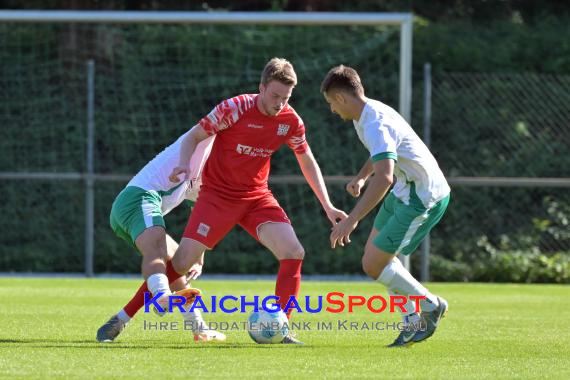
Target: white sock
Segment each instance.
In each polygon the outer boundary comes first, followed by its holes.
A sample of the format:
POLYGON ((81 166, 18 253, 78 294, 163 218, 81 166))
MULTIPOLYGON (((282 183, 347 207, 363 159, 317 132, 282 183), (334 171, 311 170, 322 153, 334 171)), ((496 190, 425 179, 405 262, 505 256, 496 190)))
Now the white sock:
POLYGON ((206 323, 203 319, 201 313, 199 309, 194 309, 194 311, 192 312, 188 312, 182 313, 185 322, 191 323, 191 327, 194 332, 197 331, 207 330, 208 328, 207 324, 206 323))
MULTIPOLYGON (((406 312, 401 311, 399 308, 402 318, 403 323, 406 325, 412 323, 414 324, 420 321, 420 317, 419 313, 415 312, 416 303, 408 298, 407 302, 404 306, 406 312)), ((395 296, 395 295, 408 297, 408 295, 401 294, 393 289, 388 289, 389 296, 395 296)))
POLYGON ((131 320, 131 317, 127 316, 129 315, 123 310, 125 309, 122 309, 117 313, 117 317, 126 324, 127 323, 131 320))
POLYGON ((402 294, 425 296, 427 298, 420 300, 420 304, 422 311, 433 311, 439 304, 437 298, 415 279, 403 266, 398 259, 394 259, 386 266, 376 281, 384 284, 387 288, 402 294))
POLYGON ((166 275, 161 273, 157 273, 148 277, 146 281, 149 289, 153 296, 160 292, 170 296, 171 292, 168 279, 166 275))

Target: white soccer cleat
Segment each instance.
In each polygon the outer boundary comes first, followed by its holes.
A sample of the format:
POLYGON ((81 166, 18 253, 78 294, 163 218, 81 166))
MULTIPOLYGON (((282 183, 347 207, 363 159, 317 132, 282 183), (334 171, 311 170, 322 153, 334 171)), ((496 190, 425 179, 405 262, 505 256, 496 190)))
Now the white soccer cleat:
POLYGON ((290 332, 286 335, 281 343, 283 344, 287 344, 304 345, 305 343, 296 338, 296 333, 293 331, 288 331, 290 332))
POLYGON ((188 313, 184 315, 185 322, 190 323, 194 337, 194 341, 198 343, 201 342, 222 342, 226 341, 226 336, 222 333, 215 330, 210 329, 207 323, 203 319, 200 310, 197 309, 192 312, 188 312, 188 313))
POLYGON ((211 330, 206 328, 207 329, 202 329, 193 331, 194 336, 194 340, 196 343, 209 342, 222 342, 226 341, 226 336, 222 333, 215 330, 211 330))

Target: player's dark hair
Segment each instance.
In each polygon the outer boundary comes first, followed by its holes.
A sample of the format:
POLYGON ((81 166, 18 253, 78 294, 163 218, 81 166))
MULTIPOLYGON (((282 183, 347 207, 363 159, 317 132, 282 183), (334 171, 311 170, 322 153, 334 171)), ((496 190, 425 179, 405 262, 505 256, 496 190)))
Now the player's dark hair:
POLYGON ((328 72, 323 81, 320 89, 321 93, 329 93, 333 91, 344 91, 356 96, 360 96, 364 95, 364 89, 358 74, 353 68, 342 65, 334 67, 328 72))

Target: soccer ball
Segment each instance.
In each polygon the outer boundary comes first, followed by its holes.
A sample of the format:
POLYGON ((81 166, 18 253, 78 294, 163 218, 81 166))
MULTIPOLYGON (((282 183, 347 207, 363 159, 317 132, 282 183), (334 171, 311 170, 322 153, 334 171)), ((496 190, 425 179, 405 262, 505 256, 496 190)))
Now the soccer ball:
POLYGON ((270 344, 281 343, 289 331, 288 326, 288 320, 286 315, 280 310, 276 312, 266 312, 264 309, 257 312, 253 312, 249 315, 247 327, 249 335, 257 344, 270 344))

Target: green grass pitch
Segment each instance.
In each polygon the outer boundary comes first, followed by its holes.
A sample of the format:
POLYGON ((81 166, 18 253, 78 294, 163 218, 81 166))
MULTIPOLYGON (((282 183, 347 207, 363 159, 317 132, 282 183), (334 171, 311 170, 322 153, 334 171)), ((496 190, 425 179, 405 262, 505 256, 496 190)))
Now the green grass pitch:
MULTIPOLYGON (((114 344, 100 344, 95 341, 96 330, 129 299, 140 282, 136 280, 0 278, 0 378, 131 378, 135 379, 206 378, 248 379, 253 378, 390 378, 429 379, 570 378, 569 286, 470 284, 431 284, 429 289, 449 300, 450 309, 435 335, 427 342, 401 349, 385 349, 398 333, 394 331, 337 331, 315 331, 316 323, 343 320, 354 322, 399 321, 399 315, 387 313, 373 314, 361 306, 354 314, 306 313, 293 315, 296 322, 309 322, 314 331, 298 331, 298 336, 307 346, 255 345, 244 331, 227 331, 228 342, 221 344, 195 344, 189 331, 144 331, 142 322, 181 321, 179 314, 162 318, 140 312, 114 344)), ((274 283, 269 281, 203 281, 195 281, 194 286, 202 288, 208 300, 210 295, 261 296, 272 294, 274 283)), ((315 296, 335 291, 353 295, 386 295, 381 285, 370 282, 306 282, 302 284, 301 294, 315 296)), ((246 314, 205 314, 206 321, 245 322, 246 314)))

